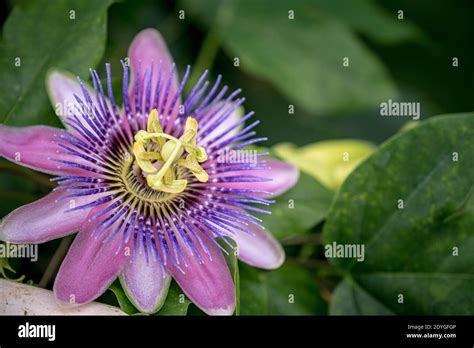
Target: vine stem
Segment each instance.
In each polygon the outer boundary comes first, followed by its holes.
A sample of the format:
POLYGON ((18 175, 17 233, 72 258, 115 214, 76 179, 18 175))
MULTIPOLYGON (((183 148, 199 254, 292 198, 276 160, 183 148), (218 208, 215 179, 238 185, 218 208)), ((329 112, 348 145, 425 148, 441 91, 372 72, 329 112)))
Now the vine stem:
POLYGON ((62 239, 59 245, 51 259, 39 283, 39 287, 44 288, 47 286, 51 279, 54 274, 59 267, 60 264, 64 258, 66 254, 73 239, 73 235, 69 235, 62 239))
POLYGON ((211 70, 218 52, 220 45, 218 37, 213 28, 211 28, 208 32, 205 38, 195 63, 190 77, 185 87, 186 92, 188 95, 190 91, 204 71, 205 70, 211 70))
POLYGON ((26 168, 21 167, 12 163, 6 162, 8 163, 0 163, 0 171, 8 171, 14 173, 19 174, 28 178, 45 187, 52 188, 56 186, 56 184, 50 181, 48 176, 38 173, 26 168))

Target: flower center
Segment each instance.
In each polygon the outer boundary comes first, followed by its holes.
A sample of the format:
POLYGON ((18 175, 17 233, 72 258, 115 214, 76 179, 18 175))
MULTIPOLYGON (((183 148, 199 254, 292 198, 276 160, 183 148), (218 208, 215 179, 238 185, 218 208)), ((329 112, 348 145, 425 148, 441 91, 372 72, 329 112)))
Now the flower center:
POLYGON ((134 138, 133 151, 136 163, 146 176, 147 185, 154 190, 170 193, 180 193, 187 187, 187 180, 176 178, 175 170, 176 166, 180 166, 189 169, 194 176, 201 182, 208 182, 208 173, 203 169, 199 163, 205 162, 208 158, 205 148, 196 145, 196 140, 198 125, 197 121, 191 117, 187 118, 183 133, 180 138, 176 138, 168 134, 164 133, 160 125, 157 110, 153 109, 148 116, 147 125, 147 130, 141 130, 136 133, 134 138), (186 157, 182 157, 186 151, 186 157))

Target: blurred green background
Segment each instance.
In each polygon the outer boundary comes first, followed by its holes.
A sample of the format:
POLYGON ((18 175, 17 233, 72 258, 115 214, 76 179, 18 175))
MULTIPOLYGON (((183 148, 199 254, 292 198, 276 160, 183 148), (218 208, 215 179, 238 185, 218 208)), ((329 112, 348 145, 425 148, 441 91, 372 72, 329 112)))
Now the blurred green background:
POLYGON ((379 103, 388 99, 421 102, 422 118, 440 114, 474 110, 474 66, 473 27, 474 3, 470 1, 429 0, 373 1, 362 0, 340 1, 322 0, 298 1, 192 1, 127 1, 112 5, 109 12, 109 35, 104 60, 116 63, 126 52, 128 44, 138 30, 148 27, 156 27, 163 34, 182 73, 186 64, 195 64, 210 29, 215 34, 218 46, 214 63, 210 60, 200 68, 212 68, 213 76, 220 73, 232 88, 243 88, 247 109, 255 110, 257 117, 262 120, 260 131, 269 137, 270 144, 287 141, 301 145, 324 139, 349 137, 369 140, 379 143, 397 131, 407 119, 379 117, 379 103), (342 57, 350 57, 350 68, 342 68, 342 57), (292 8, 295 12, 295 23, 288 20, 287 13, 292 8), (233 67, 233 57, 241 57, 240 68, 233 67), (296 106, 294 115, 287 114, 289 104, 296 106), (459 57, 459 67, 453 68, 452 57, 459 57), (186 20, 179 20, 177 13, 183 8, 186 20), (398 10, 403 10, 404 20, 398 20, 398 10))
MULTIPOLYGON (((107 25, 102 31, 86 32, 87 28, 76 29, 77 36, 95 36, 96 45, 84 43, 78 48, 85 58, 61 59, 59 54, 44 64, 64 67, 86 79, 88 65, 97 65, 100 74, 104 72, 104 63, 110 62, 118 87, 121 79, 120 60, 126 57, 128 46, 135 35, 144 28, 153 27, 161 32, 176 62, 181 76, 189 63, 196 74, 210 68, 212 80, 220 73, 231 89, 242 88, 246 109, 255 111, 256 117, 262 121, 258 128, 259 135, 269 137, 268 146, 286 142, 303 145, 329 139, 353 138, 379 144, 397 132, 410 118, 380 116, 380 103, 390 99, 421 104, 421 120, 440 114, 473 111, 474 61, 473 31, 474 3, 470 0, 398 0, 350 0, 346 1, 322 0, 223 0, 137 1, 127 0, 111 3, 89 2, 91 14, 107 25), (349 66, 342 66, 345 58, 349 58, 349 66), (453 66, 453 58, 457 58, 459 66, 453 66), (237 57, 240 66, 234 66, 237 57)), ((293 219, 284 214, 274 214, 270 229, 282 240, 291 228, 318 232, 332 197, 325 189, 308 182, 308 176, 303 176, 299 187, 286 196, 272 209, 282 212, 287 199, 297 197, 308 210, 303 212, 308 216, 317 211, 309 220, 302 222, 297 213, 293 219), (317 202, 309 202, 310 195, 319 197, 317 202)), ((6 215, 15 208, 45 195, 53 187, 46 177, 0 160, 0 216, 6 215)), ((1 70, 0 105, 0 123, 23 125, 40 123, 58 126, 58 121, 43 89, 45 69, 37 72, 35 103, 17 111, 24 114, 5 117, 14 85, 6 83, 16 78, 1 70)), ((24 55, 34 57, 35 48, 21 41, 27 36, 32 45, 41 40, 27 30, 17 37, 13 34, 21 22, 8 19, 14 5, 28 13, 32 0, 0 1, 0 16, 2 31, 2 59, 11 58, 18 47, 24 50, 24 55)), ((321 244, 319 233, 286 242, 286 249, 291 258, 296 255, 310 266, 320 266, 321 244)), ((33 18, 23 18, 43 39, 56 36, 60 41, 64 23, 43 16, 40 10, 35 10, 33 18)), ((27 278, 38 282, 59 241, 54 241, 40 246, 40 261, 27 269, 17 264, 19 274, 27 273, 27 278)), ((262 281, 259 275, 244 266, 243 272, 250 279, 262 281)), ((292 282, 282 275, 269 276, 268 282, 292 282)), ((319 300, 309 299, 318 314, 325 310, 319 300)), ((88 2, 82 2, 77 16, 88 15, 88 2)), ((303 274, 298 280, 302 288, 309 287, 303 274)), ((70 1, 65 7, 75 8, 77 3, 70 1)), ((306 308, 298 308, 297 313, 305 312, 306 308)), ((285 275, 298 272, 290 269, 285 275)))

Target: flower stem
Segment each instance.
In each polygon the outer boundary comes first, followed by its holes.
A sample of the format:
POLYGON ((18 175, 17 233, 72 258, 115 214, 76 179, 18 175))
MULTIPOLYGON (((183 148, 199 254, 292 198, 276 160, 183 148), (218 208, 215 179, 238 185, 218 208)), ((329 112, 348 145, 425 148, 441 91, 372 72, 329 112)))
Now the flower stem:
POLYGON ((62 239, 57 249, 51 259, 39 283, 39 287, 44 288, 48 285, 53 275, 56 271, 64 258, 69 247, 73 239, 73 235, 69 235, 62 239))

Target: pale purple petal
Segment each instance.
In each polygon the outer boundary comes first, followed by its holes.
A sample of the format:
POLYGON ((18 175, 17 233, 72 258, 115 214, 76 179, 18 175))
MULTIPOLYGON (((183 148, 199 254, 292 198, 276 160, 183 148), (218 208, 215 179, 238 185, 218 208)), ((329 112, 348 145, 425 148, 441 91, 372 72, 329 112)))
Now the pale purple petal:
POLYGON ((249 233, 230 227, 229 229, 235 233, 231 237, 234 239, 238 246, 238 256, 240 260, 252 266, 264 269, 275 269, 281 266, 285 259, 285 253, 279 242, 267 231, 261 227, 251 223, 247 225, 240 224, 238 225, 249 232, 249 233))
POLYGON ((164 273, 160 264, 157 260, 153 260, 150 254, 147 262, 144 252, 138 252, 135 257, 130 259, 123 272, 120 278, 123 287, 127 295, 131 301, 141 312, 150 313, 155 313, 162 307, 167 295, 171 278, 168 273, 164 273))
MULTIPOLYGON (((217 138, 219 142, 223 142, 228 139, 237 135, 242 127, 242 125, 235 126, 242 117, 244 113, 244 109, 242 107, 238 107, 222 122, 216 127, 200 141, 204 143, 208 141, 212 141, 217 138)), ((220 108, 222 104, 218 103, 208 114, 212 114, 216 109, 220 108)), ((224 108, 222 113, 222 111, 215 116, 216 119, 225 112, 226 108, 224 108)), ((204 125, 200 130, 201 131, 207 129, 204 125)))
POLYGON ((201 249, 203 256, 204 263, 199 263, 198 258, 190 254, 188 247, 183 246, 182 249, 189 267, 182 266, 183 273, 173 265, 168 264, 169 271, 177 282, 188 298, 199 308, 209 315, 232 315, 235 308, 235 289, 232 278, 224 257, 220 249, 210 241, 203 237, 203 241, 210 253, 212 260, 207 257, 201 249))
MULTIPOLYGON (((91 233, 98 220, 94 220, 86 224, 77 235, 72 245, 57 274, 53 290, 56 297, 61 304, 73 306, 91 302, 105 292, 106 290, 122 271, 130 255, 130 247, 122 245, 122 234, 118 233, 112 238, 106 241, 108 234, 106 233, 101 236, 96 235, 92 236, 91 233)), ((89 218, 100 212, 104 208, 98 207, 90 211, 89 218)))
POLYGON ((68 161, 83 162, 83 160, 77 157, 58 152, 61 148, 54 142, 63 142, 58 136, 67 133, 63 130, 45 126, 17 127, 11 127, 0 124, 0 155, 5 158, 20 165, 40 171, 45 173, 61 175, 68 174, 84 174, 83 170, 67 167, 51 159, 56 159, 68 161))
MULTIPOLYGON (((79 83, 76 77, 68 72, 57 70, 50 70, 47 75, 46 80, 46 86, 51 103, 57 115, 69 131, 74 131, 67 125, 65 121, 68 116, 78 115, 78 109, 82 109, 75 96, 76 95, 82 100, 84 100, 83 92, 79 83)), ((92 88, 85 83, 83 83, 91 96, 94 96, 94 92, 92 88)))
POLYGON ((259 194, 258 195, 266 197, 276 196, 282 194, 295 185, 299 178, 299 170, 293 165, 286 162, 275 160, 266 160, 268 169, 257 169, 237 171, 227 172, 222 175, 214 176, 211 178, 228 176, 231 177, 237 177, 241 176, 248 177, 257 177, 259 181, 247 182, 235 182, 217 183, 216 186, 241 189, 261 190, 274 193, 273 195, 259 194))
POLYGON ((75 199, 70 198, 62 199, 66 191, 56 191, 34 202, 21 207, 13 211, 2 220, 0 226, 0 240, 16 243, 41 243, 67 235, 76 232, 83 225, 88 213, 87 209, 66 212, 64 211, 72 207, 81 205, 85 201, 90 202, 94 197, 75 199))

